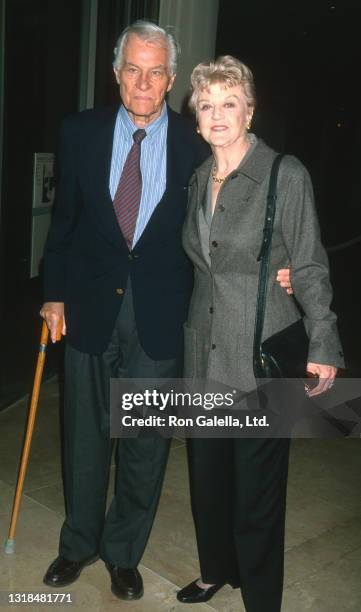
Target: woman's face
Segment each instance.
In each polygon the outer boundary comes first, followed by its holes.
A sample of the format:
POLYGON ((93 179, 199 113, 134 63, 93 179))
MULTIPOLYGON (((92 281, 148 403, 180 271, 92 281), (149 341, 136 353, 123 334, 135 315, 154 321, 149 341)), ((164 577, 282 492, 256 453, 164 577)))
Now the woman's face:
POLYGON ((227 147, 244 140, 247 130, 248 125, 253 113, 253 108, 248 105, 241 85, 231 87, 227 87, 222 83, 215 83, 210 85, 209 89, 201 91, 198 98, 196 107, 199 130, 203 138, 213 147, 227 147))

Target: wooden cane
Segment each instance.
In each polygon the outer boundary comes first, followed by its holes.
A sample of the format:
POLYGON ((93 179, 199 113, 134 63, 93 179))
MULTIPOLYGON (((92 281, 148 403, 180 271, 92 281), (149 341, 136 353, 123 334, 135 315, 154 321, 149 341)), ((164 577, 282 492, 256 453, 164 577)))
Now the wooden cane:
MULTIPOLYGON (((45 362, 46 350, 48 342, 49 331, 46 323, 44 319, 42 326, 41 337, 32 394, 25 437, 16 488, 8 537, 5 547, 5 552, 12 555, 15 551, 15 534, 21 499, 29 457, 30 449, 35 422, 39 394, 43 371, 45 362)), ((62 318, 59 322, 57 330, 56 341, 60 340, 62 336, 61 332, 63 324, 62 318)))

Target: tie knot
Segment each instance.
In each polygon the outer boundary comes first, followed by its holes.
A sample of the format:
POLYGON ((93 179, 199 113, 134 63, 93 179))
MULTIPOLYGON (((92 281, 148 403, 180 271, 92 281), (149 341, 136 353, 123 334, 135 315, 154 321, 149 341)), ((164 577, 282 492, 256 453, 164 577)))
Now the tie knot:
POLYGON ((143 129, 137 129, 133 134, 133 136, 134 142, 139 145, 146 135, 146 131, 143 129))

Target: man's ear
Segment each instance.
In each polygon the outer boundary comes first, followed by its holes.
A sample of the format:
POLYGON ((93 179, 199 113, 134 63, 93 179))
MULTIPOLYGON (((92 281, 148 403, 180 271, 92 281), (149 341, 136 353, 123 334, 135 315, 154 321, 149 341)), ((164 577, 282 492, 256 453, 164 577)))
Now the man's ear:
POLYGON ((113 67, 113 71, 115 75, 116 81, 119 85, 120 83, 119 78, 118 71, 115 67, 113 67))
POLYGON ((176 75, 175 74, 170 77, 170 81, 167 88, 167 92, 169 92, 172 88, 174 84, 176 77, 176 75))

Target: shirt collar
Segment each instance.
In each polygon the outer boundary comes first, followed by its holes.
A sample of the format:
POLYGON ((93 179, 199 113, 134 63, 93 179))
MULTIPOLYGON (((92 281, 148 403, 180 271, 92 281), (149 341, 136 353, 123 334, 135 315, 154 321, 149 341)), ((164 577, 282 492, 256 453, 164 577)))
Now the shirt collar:
MULTIPOLYGON (((148 140, 153 138, 153 137, 163 125, 167 122, 168 118, 167 107, 166 103, 164 101, 162 110, 160 116, 154 121, 149 124, 145 129, 148 140)), ((118 115, 121 123, 122 128, 126 131, 127 136, 131 139, 133 134, 139 127, 133 122, 125 108, 122 104, 119 109, 118 115)))

